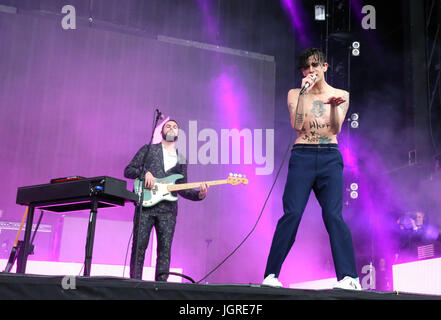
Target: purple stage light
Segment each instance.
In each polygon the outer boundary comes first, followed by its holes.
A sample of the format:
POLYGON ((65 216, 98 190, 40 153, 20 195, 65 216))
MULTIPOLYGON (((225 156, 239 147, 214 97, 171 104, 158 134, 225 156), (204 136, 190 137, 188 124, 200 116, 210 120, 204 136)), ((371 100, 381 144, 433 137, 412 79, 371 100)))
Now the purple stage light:
POLYGON ((362 10, 362 6, 360 2, 360 0, 350 0, 350 4, 351 4, 352 11, 355 15, 357 19, 357 21, 361 23, 361 22, 363 18, 362 10))
POLYGON ((240 109, 240 106, 243 105, 240 92, 239 91, 241 86, 237 83, 237 79, 230 73, 224 70, 214 81, 213 86, 215 90, 215 96, 214 94, 215 102, 218 107, 218 111, 221 115, 221 120, 225 127, 232 129, 236 129, 240 130, 240 118, 243 118, 243 114, 240 109))
POLYGON ((353 171, 354 175, 357 176, 360 174, 357 162, 357 159, 353 152, 352 152, 348 146, 344 145, 340 147, 340 148, 344 161, 345 166, 349 168, 353 171))
POLYGON ((302 13, 303 9, 301 5, 300 1, 292 0, 281 0, 281 4, 283 9, 289 17, 291 24, 293 30, 298 37, 302 46, 306 46, 307 40, 305 32, 305 28, 302 19, 302 13))
POLYGON ((217 40, 219 31, 218 27, 218 23, 214 17, 213 16, 212 12, 211 1, 205 0, 198 0, 198 3, 203 13, 205 27, 209 37, 213 40, 217 40))

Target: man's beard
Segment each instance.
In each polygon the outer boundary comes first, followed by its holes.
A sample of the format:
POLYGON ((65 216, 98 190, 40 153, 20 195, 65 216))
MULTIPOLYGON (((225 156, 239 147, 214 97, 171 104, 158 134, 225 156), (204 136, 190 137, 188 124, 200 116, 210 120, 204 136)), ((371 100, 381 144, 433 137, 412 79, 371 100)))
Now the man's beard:
POLYGON ((162 136, 165 141, 169 142, 173 142, 177 140, 178 138, 177 134, 176 136, 173 130, 169 130, 166 134, 163 132, 162 131, 162 136))

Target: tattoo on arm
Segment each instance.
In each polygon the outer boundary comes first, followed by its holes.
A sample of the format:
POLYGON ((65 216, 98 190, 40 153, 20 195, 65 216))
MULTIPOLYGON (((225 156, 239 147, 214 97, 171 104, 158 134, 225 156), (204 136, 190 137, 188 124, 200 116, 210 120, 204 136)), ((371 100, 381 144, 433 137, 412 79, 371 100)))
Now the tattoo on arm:
POLYGON ((346 101, 338 106, 341 110, 341 112, 342 110, 345 114, 348 108, 349 100, 349 95, 347 94, 345 95, 343 96, 345 97, 343 97, 346 101))
POLYGON ((341 110, 341 111, 346 112, 348 104, 349 103, 345 102, 343 103, 338 106, 341 110))
POLYGON ((297 126, 295 127, 302 125, 303 121, 304 121, 304 117, 303 113, 298 112, 298 102, 297 104, 290 102, 288 105, 289 110, 291 115, 291 119, 293 119, 294 116, 294 126, 297 126), (295 117, 294 115, 295 113, 295 117))
POLYGON ((303 122, 303 114, 297 113, 296 112, 296 116, 295 121, 296 125, 298 124, 302 124, 303 122))

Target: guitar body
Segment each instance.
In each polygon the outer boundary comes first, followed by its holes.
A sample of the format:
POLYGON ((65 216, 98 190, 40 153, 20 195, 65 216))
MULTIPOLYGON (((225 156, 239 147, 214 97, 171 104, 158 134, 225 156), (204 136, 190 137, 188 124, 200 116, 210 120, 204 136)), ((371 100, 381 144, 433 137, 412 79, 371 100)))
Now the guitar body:
POLYGON ((143 188, 143 183, 140 179, 136 179, 134 183, 134 192, 138 194, 142 193, 142 207, 151 207, 164 200, 169 201, 177 201, 179 197, 173 196, 172 192, 168 190, 168 186, 174 185, 176 181, 183 178, 184 176, 180 174, 174 174, 164 178, 157 178, 152 190, 143 188))

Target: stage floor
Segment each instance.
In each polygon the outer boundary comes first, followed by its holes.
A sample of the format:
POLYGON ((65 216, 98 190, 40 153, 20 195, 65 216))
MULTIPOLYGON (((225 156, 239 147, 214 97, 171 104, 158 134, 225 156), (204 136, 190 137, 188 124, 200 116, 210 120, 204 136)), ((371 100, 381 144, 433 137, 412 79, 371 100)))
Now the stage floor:
POLYGON ((405 293, 401 292, 354 291, 342 290, 311 290, 267 287, 256 284, 204 284, 182 283, 166 283, 111 277, 89 277, 26 275, 10 273, 0 273, 0 300, 7 300, 207 300, 249 301, 264 300, 441 300, 441 296, 405 293))

